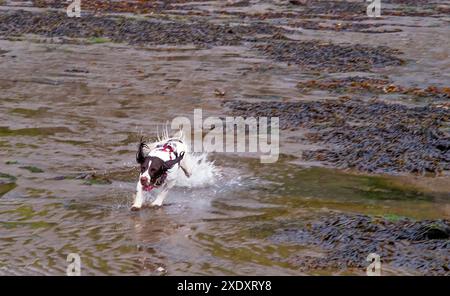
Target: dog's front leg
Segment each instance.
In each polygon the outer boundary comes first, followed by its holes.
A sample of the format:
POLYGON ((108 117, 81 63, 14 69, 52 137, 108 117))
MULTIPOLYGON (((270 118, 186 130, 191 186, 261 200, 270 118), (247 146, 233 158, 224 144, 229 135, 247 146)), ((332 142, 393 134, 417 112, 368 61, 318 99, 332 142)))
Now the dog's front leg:
POLYGON ((131 208, 132 211, 137 211, 141 209, 143 202, 143 195, 142 186, 140 182, 138 181, 136 189, 136 193, 134 202, 131 208))

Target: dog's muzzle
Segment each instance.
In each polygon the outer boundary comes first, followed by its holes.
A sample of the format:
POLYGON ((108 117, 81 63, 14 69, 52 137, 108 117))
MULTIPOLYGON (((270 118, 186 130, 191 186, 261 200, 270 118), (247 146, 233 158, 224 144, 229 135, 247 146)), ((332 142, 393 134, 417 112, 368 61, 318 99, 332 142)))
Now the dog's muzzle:
POLYGON ((148 178, 143 176, 143 177, 140 178, 140 182, 142 186, 147 186, 149 185, 149 181, 148 178))
POLYGON ((143 176, 143 177, 140 178, 140 182, 144 191, 151 191, 154 187, 155 186, 151 185, 148 179, 148 178, 143 176))

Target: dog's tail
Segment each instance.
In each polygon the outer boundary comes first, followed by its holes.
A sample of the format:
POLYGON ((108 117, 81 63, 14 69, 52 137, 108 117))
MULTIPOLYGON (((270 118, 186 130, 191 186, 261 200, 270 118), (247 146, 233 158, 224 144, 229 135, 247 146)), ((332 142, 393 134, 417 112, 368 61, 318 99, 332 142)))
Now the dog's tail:
POLYGON ((158 126, 157 129, 157 140, 158 142, 165 141, 171 139, 177 139, 183 141, 184 141, 184 134, 182 128, 181 128, 172 136, 169 135, 169 132, 167 126, 165 126, 160 133, 159 128, 158 126))
POLYGON ((183 129, 180 128, 178 132, 176 132, 173 136, 173 138, 183 141, 184 141, 184 134, 183 129))

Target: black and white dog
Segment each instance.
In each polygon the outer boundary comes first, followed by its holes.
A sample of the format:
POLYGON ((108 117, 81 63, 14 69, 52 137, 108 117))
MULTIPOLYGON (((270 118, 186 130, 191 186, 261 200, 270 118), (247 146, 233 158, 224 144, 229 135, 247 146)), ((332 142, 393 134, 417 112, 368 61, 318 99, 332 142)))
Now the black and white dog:
POLYGON ((141 172, 137 183, 135 200, 130 210, 136 211, 141 209, 144 201, 143 196, 143 191, 150 191, 155 188, 160 188, 161 191, 151 206, 161 206, 166 198, 168 192, 175 184, 180 167, 188 178, 192 175, 192 170, 190 165, 187 145, 184 142, 181 133, 179 137, 166 138, 154 143, 146 143, 141 140, 136 156, 136 161, 140 164, 141 172))

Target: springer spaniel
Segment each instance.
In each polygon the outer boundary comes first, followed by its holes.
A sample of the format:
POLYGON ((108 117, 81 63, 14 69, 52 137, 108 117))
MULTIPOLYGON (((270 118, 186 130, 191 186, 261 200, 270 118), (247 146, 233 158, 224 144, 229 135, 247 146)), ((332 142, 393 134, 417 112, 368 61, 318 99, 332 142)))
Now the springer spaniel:
POLYGON ((149 144, 145 143, 141 139, 138 150, 136 154, 136 160, 140 165, 141 171, 139 179, 137 183, 136 194, 131 210, 136 211, 141 209, 144 201, 143 196, 144 191, 150 191, 155 188, 160 188, 161 190, 154 202, 152 202, 152 206, 161 206, 166 198, 168 191, 175 185, 178 172, 180 167, 186 176, 190 177, 192 173, 188 158, 188 148, 182 139, 182 137, 178 138, 173 137, 149 144))

